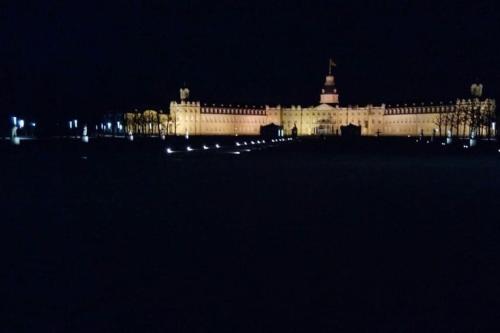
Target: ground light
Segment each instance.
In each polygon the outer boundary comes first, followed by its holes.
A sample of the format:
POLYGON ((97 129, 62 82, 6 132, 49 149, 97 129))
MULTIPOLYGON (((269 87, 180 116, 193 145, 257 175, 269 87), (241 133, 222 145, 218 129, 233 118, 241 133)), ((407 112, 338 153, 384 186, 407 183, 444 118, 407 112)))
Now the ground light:
POLYGON ((215 144, 215 148, 218 149, 220 148, 220 145, 219 144, 215 144))
POLYGON ((189 146, 187 146, 186 149, 188 152, 193 151, 193 149, 189 146))
POLYGON ((167 148, 166 151, 167 154, 172 154, 173 152, 174 151, 170 148, 167 148))
POLYGON ((246 146, 247 144, 246 140, 243 144, 246 146))
POLYGON ((240 143, 238 142, 237 141, 235 145, 237 146, 240 146, 240 143))
POLYGON ((203 144, 203 149, 206 150, 210 149, 209 148, 208 146, 204 145, 203 144))
POLYGON ((253 141, 250 142, 252 146, 253 145, 256 143, 253 141))

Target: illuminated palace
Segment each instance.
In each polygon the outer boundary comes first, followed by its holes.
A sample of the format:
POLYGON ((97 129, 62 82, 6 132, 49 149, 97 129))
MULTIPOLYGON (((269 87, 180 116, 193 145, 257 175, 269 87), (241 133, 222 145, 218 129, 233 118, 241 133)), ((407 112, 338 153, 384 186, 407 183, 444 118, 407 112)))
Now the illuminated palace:
POLYGON ((482 85, 474 84, 471 88, 471 96, 467 99, 458 99, 454 102, 433 104, 391 105, 342 106, 339 105, 339 96, 332 71, 334 64, 330 60, 330 65, 320 97, 318 105, 309 107, 295 106, 288 107, 274 106, 209 105, 189 100, 189 91, 186 87, 180 90, 180 101, 171 101, 169 114, 161 114, 149 109, 140 114, 127 112, 124 119, 127 131, 133 133, 175 135, 259 135, 261 126, 273 123, 282 126, 286 136, 296 132, 298 136, 318 135, 339 135, 342 126, 352 124, 360 127, 362 135, 412 136, 417 135, 443 135, 447 133, 457 136, 469 136, 473 130, 477 135, 494 135, 495 127, 495 100, 482 97, 482 85), (144 125, 138 127, 139 123, 144 125))

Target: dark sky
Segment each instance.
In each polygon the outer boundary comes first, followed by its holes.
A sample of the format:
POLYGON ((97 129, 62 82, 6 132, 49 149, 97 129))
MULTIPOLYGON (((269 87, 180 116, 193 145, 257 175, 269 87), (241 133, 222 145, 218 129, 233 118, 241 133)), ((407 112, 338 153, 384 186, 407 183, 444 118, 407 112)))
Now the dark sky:
POLYGON ((0 5, 1 80, 0 105, 2 115, 15 114, 51 119, 97 115, 112 110, 125 110, 150 106, 168 110, 169 101, 177 98, 180 85, 186 81, 195 100, 211 102, 253 104, 314 105, 318 100, 330 56, 337 62, 336 78, 342 104, 391 103, 397 102, 450 100, 467 94, 470 83, 477 78, 486 85, 485 93, 496 98, 500 93, 499 46, 499 7, 494 0, 393 2, 373 1, 282 1, 125 1, 38 1, 2 1, 0 5))

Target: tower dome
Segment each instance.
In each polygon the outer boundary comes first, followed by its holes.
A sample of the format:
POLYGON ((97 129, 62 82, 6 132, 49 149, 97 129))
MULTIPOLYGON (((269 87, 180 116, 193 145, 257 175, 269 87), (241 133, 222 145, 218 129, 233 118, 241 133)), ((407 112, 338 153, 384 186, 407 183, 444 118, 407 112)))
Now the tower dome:
POLYGON ((329 70, 328 74, 325 79, 325 81, 320 97, 320 103, 323 104, 338 104, 338 94, 335 85, 335 79, 332 73, 332 67, 333 67, 337 66, 336 65, 330 58, 329 66, 329 70))

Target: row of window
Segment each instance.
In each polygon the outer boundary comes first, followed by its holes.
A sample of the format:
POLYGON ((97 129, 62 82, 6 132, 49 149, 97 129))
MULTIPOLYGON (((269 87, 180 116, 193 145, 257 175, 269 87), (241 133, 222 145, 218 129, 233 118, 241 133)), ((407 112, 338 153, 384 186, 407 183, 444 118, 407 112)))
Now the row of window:
MULTIPOLYGON (((342 117, 347 115, 350 116, 377 116, 377 114, 374 114, 370 115, 365 112, 363 113, 360 112, 356 113, 343 114, 343 113, 319 113, 312 112, 314 113, 308 114, 306 113, 301 116, 305 117, 309 115, 312 116, 321 116, 338 117, 342 117)), ((285 115, 285 117, 289 116, 293 116, 298 117, 301 115, 299 114, 288 114, 290 115, 285 115)))
POLYGON ((249 133, 257 133, 260 131, 260 127, 250 127, 232 128, 210 127, 205 127, 200 131, 207 133, 222 133, 231 134, 236 133, 240 134, 249 133))
POLYGON ((177 122, 187 121, 188 122, 193 122, 197 120, 198 122, 209 123, 233 123, 238 124, 243 123, 252 124, 250 123, 257 124, 265 124, 268 122, 264 119, 258 119, 252 118, 244 120, 246 121, 241 121, 241 119, 238 121, 234 121, 234 119, 228 118, 220 118, 216 117, 212 118, 204 118, 200 120, 195 118, 194 116, 189 117, 189 116, 185 118, 181 117, 177 117, 177 122))
POLYGON ((202 108, 200 113, 207 114, 223 114, 244 115, 266 115, 266 114, 265 110, 251 109, 229 109, 209 108, 202 108))
POLYGON ((443 106, 439 107, 424 107, 406 108, 386 109, 386 114, 390 115, 403 114, 422 114, 431 113, 450 112, 454 110, 454 106, 448 106, 444 107, 443 106))
MULTIPOLYGON (((201 108, 201 114, 218 114, 241 115, 274 116, 278 116, 278 112, 269 112, 269 114, 266 113, 266 110, 252 109, 230 109, 208 108, 201 108)), ((294 113, 284 114, 284 117, 289 117, 291 116, 300 117, 301 115, 306 116, 327 116, 331 117, 340 116, 345 116, 345 114, 340 113, 336 111, 337 112, 331 113, 324 112, 300 113, 294 113)), ((346 115, 356 116, 371 116, 367 112, 357 112, 346 115)), ((180 109, 180 111, 185 111, 188 113, 195 113, 198 111, 195 109, 180 109)), ((372 116, 382 115, 382 113, 378 114, 370 114, 372 116)), ((389 112, 393 112, 391 109, 389 112)))
POLYGON ((416 123, 433 123, 436 121, 433 119, 429 119, 421 120, 417 119, 416 121, 408 120, 396 120, 388 121, 385 123, 395 124, 399 124, 416 123))

